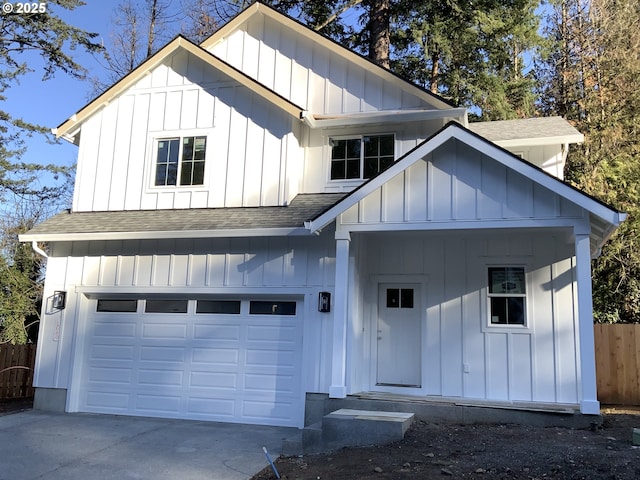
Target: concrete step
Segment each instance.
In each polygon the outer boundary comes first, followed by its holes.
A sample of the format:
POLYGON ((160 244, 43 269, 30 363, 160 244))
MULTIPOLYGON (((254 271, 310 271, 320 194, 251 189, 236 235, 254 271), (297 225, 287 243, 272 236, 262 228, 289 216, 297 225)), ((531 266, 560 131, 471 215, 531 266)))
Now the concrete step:
POLYGON ((414 413, 344 409, 340 409, 324 416, 322 422, 322 442, 324 450, 333 450, 347 446, 354 446, 377 445, 402 440, 406 432, 413 422, 414 418, 414 413))

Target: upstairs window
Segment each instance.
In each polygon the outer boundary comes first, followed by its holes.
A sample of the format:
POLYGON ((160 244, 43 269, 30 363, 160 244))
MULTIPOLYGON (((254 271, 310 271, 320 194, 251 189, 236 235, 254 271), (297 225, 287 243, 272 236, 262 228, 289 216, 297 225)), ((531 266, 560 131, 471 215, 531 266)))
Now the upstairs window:
POLYGON ((370 135, 345 139, 330 139, 331 148, 331 180, 366 179, 373 177, 393 163, 395 158, 395 139, 393 134, 386 135, 370 135))
POLYGON ((206 136, 193 136, 191 137, 158 139, 157 143, 155 177, 155 186, 186 186, 203 185, 206 147, 206 136))
POLYGON ((490 325, 514 325, 525 326, 525 308, 526 292, 525 271, 523 267, 491 267, 488 269, 489 277, 489 290, 488 290, 490 314, 490 325))

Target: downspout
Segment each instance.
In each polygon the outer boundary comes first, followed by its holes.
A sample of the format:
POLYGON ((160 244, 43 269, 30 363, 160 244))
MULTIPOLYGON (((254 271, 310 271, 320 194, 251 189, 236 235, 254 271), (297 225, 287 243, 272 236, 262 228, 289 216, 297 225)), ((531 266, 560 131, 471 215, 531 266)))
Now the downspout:
POLYGON ((33 240, 35 241, 32 241, 32 248, 34 251, 36 253, 40 255, 45 258, 49 258, 48 257, 47 253, 38 246, 37 241, 33 240))

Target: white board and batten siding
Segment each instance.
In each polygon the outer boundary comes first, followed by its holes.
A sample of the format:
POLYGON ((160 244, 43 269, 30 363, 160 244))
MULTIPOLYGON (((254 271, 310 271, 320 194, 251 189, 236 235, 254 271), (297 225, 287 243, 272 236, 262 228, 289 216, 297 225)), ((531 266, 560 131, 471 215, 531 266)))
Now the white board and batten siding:
POLYGON ((299 192, 298 178, 304 153, 298 142, 300 123, 258 95, 228 79, 202 61, 183 51, 178 51, 128 91, 104 107, 82 125, 73 209, 79 211, 197 208, 280 205, 287 203, 299 192), (155 143, 158 138, 181 137, 191 135, 207 135, 205 178, 203 186, 162 188, 153 186, 155 143))
MULTIPOLYGON (((455 234, 415 232, 401 234, 381 233, 368 235, 363 251, 367 252, 363 259, 368 278, 421 278, 426 290, 426 299, 423 341, 423 382, 420 388, 405 389, 406 394, 504 401, 519 401, 576 404, 579 400, 578 383, 579 360, 575 338, 578 328, 573 305, 575 274, 571 245, 567 243, 567 232, 511 233, 507 236, 485 231, 473 234, 463 233, 455 234), (527 274, 527 328, 517 327, 506 328, 489 326, 487 298, 487 268, 492 265, 525 265, 527 274)), ((375 352, 375 323, 365 321, 362 341, 353 343, 375 352)), ((361 383, 353 386, 355 391, 376 388, 366 376, 354 370, 353 375, 361 383)), ((362 370, 372 366, 365 364, 357 367, 362 370)), ((367 291, 361 291, 363 298, 368 299, 367 291)), ((373 290, 376 286, 369 284, 366 288, 373 290)))
POLYGON ((323 46, 314 43, 306 37, 289 28, 285 28, 266 15, 256 15, 239 27, 226 38, 212 47, 211 52, 292 102, 313 114, 338 114, 409 108, 429 108, 428 103, 391 82, 386 82, 372 71, 350 62, 323 46))
POLYGON ((402 172, 365 197, 341 215, 340 223, 350 230, 369 229, 373 225, 389 225, 406 224, 408 228, 425 228, 427 223, 452 227, 451 222, 455 222, 458 229, 463 227, 464 222, 517 220, 528 220, 535 222, 547 220, 566 219, 566 226, 570 226, 584 215, 583 211, 574 204, 518 173, 481 154, 477 151, 455 140, 451 140, 402 172))
MULTIPOLYGON (((55 243, 48 264, 48 279, 57 278, 59 282, 47 282, 45 296, 51 296, 56 289, 68 291, 67 309, 59 312, 49 312, 41 326, 41 340, 51 347, 38 350, 35 387, 72 389, 77 392, 79 382, 83 381, 75 366, 87 354, 73 338, 84 338, 77 329, 90 327, 91 321, 82 327, 81 319, 90 316, 95 319, 95 299, 113 296, 144 299, 145 295, 190 298, 237 298, 246 301, 265 298, 290 299, 298 302, 298 318, 300 329, 294 334, 304 337, 297 369, 300 373, 300 384, 296 388, 296 395, 308 391, 327 391, 330 380, 330 354, 332 314, 317 312, 318 291, 332 291, 335 275, 335 247, 331 233, 317 237, 215 239, 186 241, 161 240, 155 241, 118 241, 78 243, 55 243)), ((251 330, 251 316, 245 316, 241 322, 245 331, 251 330)), ((194 317, 185 318, 186 325, 193 330, 194 317)), ((84 398, 76 398, 74 408, 79 409, 84 398)), ((185 392, 175 393, 186 401, 185 392)))

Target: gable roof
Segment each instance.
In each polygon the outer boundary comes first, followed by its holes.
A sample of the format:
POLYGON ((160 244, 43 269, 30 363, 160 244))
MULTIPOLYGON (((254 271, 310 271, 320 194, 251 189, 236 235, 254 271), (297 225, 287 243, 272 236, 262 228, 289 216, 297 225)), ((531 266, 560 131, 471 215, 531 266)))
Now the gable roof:
POLYGON ((479 151, 510 169, 526 177, 589 212, 593 231, 592 235, 598 247, 604 243, 618 225, 626 219, 626 214, 618 211, 598 200, 586 194, 520 158, 455 122, 450 122, 433 136, 421 143, 383 171, 360 186, 320 214, 305 224, 312 233, 317 233, 343 213, 397 175, 419 161, 449 140, 455 139, 479 151))
POLYGON ((305 221, 316 216, 345 195, 344 193, 332 194, 298 194, 288 206, 260 207, 245 207, 198 209, 86 212, 73 212, 65 211, 46 220, 20 236, 20 241, 66 241, 89 240, 183 238, 255 236, 271 236, 305 234, 309 233, 304 227, 305 221))
POLYGON ((582 143, 585 136, 560 116, 533 118, 469 123, 468 128, 473 132, 503 147, 544 145, 572 143, 582 143))
POLYGON ((179 35, 112 86, 89 103, 52 131, 56 136, 77 143, 77 134, 82 123, 88 118, 132 86, 152 70, 161 64, 171 55, 180 50, 184 50, 206 62, 242 85, 247 87, 275 105, 301 120, 305 115, 304 109, 293 103, 226 62, 222 60, 203 48, 193 43, 183 36, 179 35))
POLYGON ((210 49, 223 40, 238 29, 254 15, 263 15, 272 19, 328 50, 334 55, 340 56, 346 60, 361 67, 370 74, 374 74, 395 85, 410 94, 418 97, 432 105, 437 109, 450 109, 458 107, 443 97, 416 85, 409 80, 377 64, 370 59, 348 49, 332 39, 314 30, 297 20, 276 10, 272 7, 258 0, 252 3, 201 43, 202 48, 210 49))

